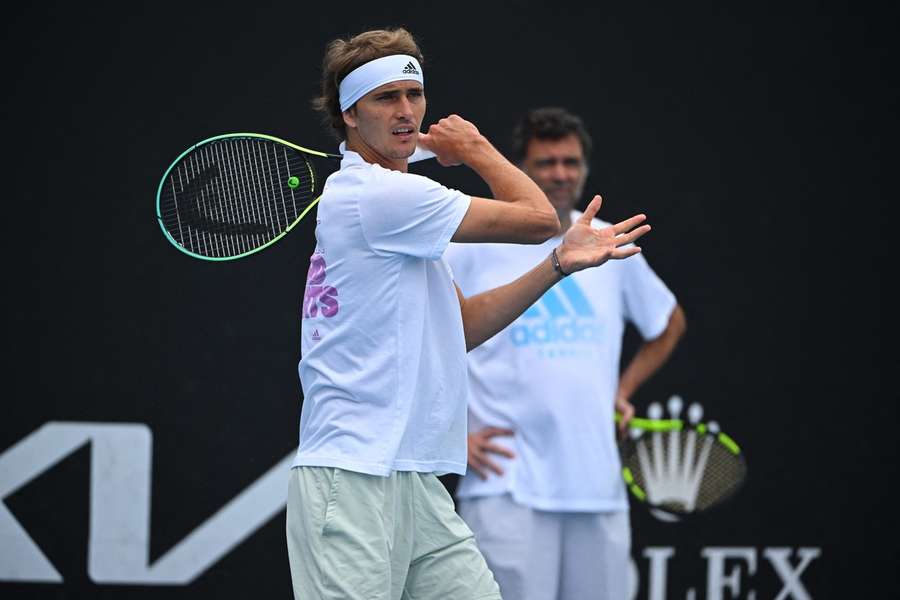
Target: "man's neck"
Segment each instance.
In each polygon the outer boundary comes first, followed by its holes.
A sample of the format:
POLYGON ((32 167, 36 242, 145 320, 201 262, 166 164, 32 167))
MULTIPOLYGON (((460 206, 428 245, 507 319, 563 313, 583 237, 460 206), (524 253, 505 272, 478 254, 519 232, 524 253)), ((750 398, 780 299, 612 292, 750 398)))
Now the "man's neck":
POLYGON ((379 165, 387 169, 400 171, 404 173, 408 171, 408 161, 406 158, 400 159, 392 159, 383 156, 374 149, 368 145, 357 136, 353 135, 348 135, 346 142, 346 149, 358 153, 366 162, 379 165))

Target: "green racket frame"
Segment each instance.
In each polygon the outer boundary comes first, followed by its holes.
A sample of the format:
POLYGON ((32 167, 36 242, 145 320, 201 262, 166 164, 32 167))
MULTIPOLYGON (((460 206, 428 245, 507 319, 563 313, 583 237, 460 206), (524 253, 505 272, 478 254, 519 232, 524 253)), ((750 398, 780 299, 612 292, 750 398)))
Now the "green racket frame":
MULTIPOLYGON (((189 147, 178 156, 166 170, 160 181, 156 197, 156 214, 158 223, 169 242, 183 253, 198 259, 217 262, 234 260, 245 257, 258 252, 272 245, 283 237, 316 206, 321 196, 316 197, 286 229, 274 238, 256 248, 240 254, 224 257, 213 257, 197 254, 185 248, 174 239, 164 226, 160 209, 160 199, 166 179, 171 171, 184 157, 200 147, 215 141, 230 138, 259 138, 282 144, 301 152, 323 158, 340 159, 340 155, 330 154, 306 148, 273 136, 257 133, 230 133, 211 137, 189 147)), ((316 175, 314 171, 310 166, 310 177, 314 182, 316 175)))

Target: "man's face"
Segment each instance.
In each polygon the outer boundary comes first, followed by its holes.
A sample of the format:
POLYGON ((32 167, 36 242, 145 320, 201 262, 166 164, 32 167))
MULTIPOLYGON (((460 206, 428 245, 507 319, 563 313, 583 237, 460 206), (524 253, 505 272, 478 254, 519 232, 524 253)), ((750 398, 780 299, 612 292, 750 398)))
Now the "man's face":
POLYGON ((373 90, 357 101, 353 107, 344 113, 344 120, 348 127, 348 137, 351 131, 355 131, 355 141, 380 156, 392 160, 406 159, 415 151, 420 127, 425 114, 426 102, 422 85, 415 81, 408 80, 388 83, 373 90))
POLYGON ((573 134, 557 140, 530 139, 522 165, 523 170, 538 184, 558 212, 566 212, 572 209, 581 197, 588 173, 588 168, 584 159, 582 146, 577 136, 573 134))

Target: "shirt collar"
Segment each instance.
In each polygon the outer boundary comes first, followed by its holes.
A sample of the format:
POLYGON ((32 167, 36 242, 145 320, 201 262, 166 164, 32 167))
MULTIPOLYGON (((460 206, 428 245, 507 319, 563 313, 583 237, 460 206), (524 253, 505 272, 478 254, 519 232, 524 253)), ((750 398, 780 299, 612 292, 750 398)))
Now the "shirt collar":
POLYGON ((346 148, 346 142, 341 142, 339 146, 339 153, 343 155, 341 162, 341 169, 356 164, 369 164, 362 158, 360 154, 346 148))

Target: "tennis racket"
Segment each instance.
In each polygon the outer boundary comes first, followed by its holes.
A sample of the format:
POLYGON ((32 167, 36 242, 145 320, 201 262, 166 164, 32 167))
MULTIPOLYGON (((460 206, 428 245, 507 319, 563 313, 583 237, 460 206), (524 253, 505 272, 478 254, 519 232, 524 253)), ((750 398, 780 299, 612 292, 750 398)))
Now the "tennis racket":
MULTIPOLYGON (((745 458, 738 444, 713 422, 701 423, 702 409, 697 403, 689 407, 687 421, 678 418, 662 419, 662 406, 654 403, 647 412, 653 418, 645 419, 635 418, 630 421, 628 434, 619 446, 625 483, 632 497, 645 506, 657 517, 665 521, 677 521, 687 516, 707 511, 733 497, 743 484, 747 474, 745 458)), ((675 395, 668 402, 669 413, 677 417, 681 411, 681 399, 675 395)))
MULTIPOLYGON (((167 240, 190 257, 213 261, 235 260, 258 252, 278 241, 312 210, 319 200, 326 177, 339 169, 341 156, 305 148, 272 136, 255 133, 233 133, 216 136, 202 141, 182 152, 165 172, 158 187, 156 209, 158 222, 167 240)), ((409 160, 413 162, 435 156, 420 148, 409 160)))

